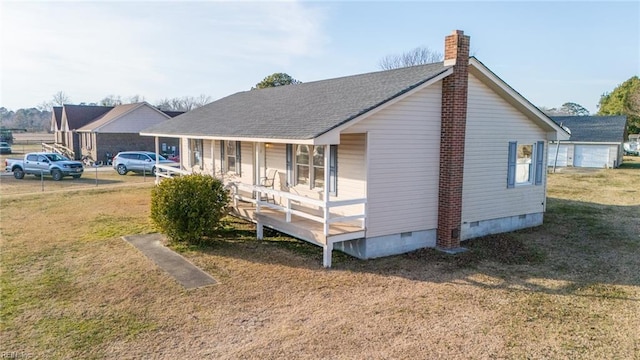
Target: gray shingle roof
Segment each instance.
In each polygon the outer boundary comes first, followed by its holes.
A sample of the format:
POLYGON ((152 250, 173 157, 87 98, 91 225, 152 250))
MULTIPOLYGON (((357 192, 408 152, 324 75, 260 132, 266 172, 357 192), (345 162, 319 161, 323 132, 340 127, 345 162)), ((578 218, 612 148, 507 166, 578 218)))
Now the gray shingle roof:
POLYGON ((53 109, 53 116, 56 123, 57 128, 59 129, 61 128, 62 112, 63 107, 58 107, 54 106, 53 109))
POLYGON ((69 130, 76 130, 88 124, 98 117, 103 115, 112 109, 114 107, 102 106, 78 105, 73 105, 65 104, 63 107, 63 113, 66 117, 69 130))
POLYGON ((441 63, 430 64, 363 74, 312 82, 236 93, 146 129, 141 133, 177 135, 287 139, 313 139, 356 117, 369 111, 443 73, 449 68, 441 63))
POLYGON ((570 141, 581 142, 624 142, 624 136, 626 124, 626 116, 552 116, 551 118, 558 124, 568 127, 571 132, 570 141))

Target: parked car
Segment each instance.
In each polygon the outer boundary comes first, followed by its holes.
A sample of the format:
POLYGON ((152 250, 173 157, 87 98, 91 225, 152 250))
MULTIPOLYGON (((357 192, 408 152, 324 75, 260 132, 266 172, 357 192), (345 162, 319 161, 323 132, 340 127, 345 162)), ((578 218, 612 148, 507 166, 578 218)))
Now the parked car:
POLYGON ((635 141, 633 142, 626 142, 623 144, 625 155, 631 155, 640 156, 640 143, 635 141))
POLYGON ((66 176, 70 176, 76 179, 80 178, 83 172, 84 168, 82 163, 78 161, 72 161, 56 153, 37 152, 35 153, 27 153, 23 159, 5 159, 5 171, 11 171, 16 179, 23 179, 26 173, 37 176, 47 175, 51 175, 54 181, 58 181, 66 176))
MULTIPOLYGON (((156 166, 156 155, 154 152, 140 151, 127 151, 118 153, 113 159, 113 168, 121 175, 125 175, 130 171, 138 173, 145 172, 155 176, 156 166)), ((180 167, 179 163, 167 159, 160 155, 158 155, 158 163, 165 166, 180 167)))
POLYGON ((0 142, 0 154, 11 154, 12 152, 12 150, 10 144, 6 142, 0 142))

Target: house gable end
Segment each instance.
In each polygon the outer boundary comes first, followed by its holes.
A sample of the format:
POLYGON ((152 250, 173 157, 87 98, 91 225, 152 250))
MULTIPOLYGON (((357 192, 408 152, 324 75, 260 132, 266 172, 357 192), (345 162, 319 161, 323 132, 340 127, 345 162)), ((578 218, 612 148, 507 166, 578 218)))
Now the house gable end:
POLYGON ((92 130, 95 132, 106 133, 134 133, 139 134, 142 129, 158 124, 169 119, 169 116, 159 111, 151 105, 145 104, 140 105, 122 114, 106 123, 92 130))
POLYGON ((488 68, 474 57, 469 58, 469 74, 473 75, 485 85, 521 112, 547 132, 547 140, 569 140, 569 134, 557 124, 496 75, 488 68))

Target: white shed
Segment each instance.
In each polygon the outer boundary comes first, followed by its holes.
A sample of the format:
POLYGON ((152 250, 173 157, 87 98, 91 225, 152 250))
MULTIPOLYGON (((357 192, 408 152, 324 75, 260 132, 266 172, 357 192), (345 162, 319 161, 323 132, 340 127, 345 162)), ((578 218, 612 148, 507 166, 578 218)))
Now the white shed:
POLYGON ((562 167, 616 168, 622 163, 623 155, 623 147, 626 125, 626 116, 560 116, 551 118, 560 125, 569 128, 571 132, 570 140, 550 144, 548 155, 548 166, 562 167))

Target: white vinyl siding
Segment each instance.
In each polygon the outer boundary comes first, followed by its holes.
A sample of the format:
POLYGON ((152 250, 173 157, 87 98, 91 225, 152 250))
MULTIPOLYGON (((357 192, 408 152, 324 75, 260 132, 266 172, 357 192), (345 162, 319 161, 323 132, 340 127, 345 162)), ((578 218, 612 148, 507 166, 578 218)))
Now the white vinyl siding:
POLYGON ((203 162, 201 166, 202 172, 210 175, 215 174, 215 170, 214 163, 215 158, 212 152, 212 146, 214 146, 214 142, 211 140, 203 140, 203 152, 202 156, 203 162))
MULTIPOLYGON (((367 230, 367 237, 381 236, 413 231, 433 229, 437 226, 441 95, 441 81, 430 86, 378 112, 347 129, 348 132, 367 133, 367 230)), ((344 175, 341 163, 345 152, 339 148, 339 176, 338 193, 342 194, 343 188, 342 179, 344 175)))
MULTIPOLYGON (((338 192, 338 196, 330 196, 330 201, 360 198, 365 197, 365 164, 366 134, 346 134, 340 136, 340 145, 338 145, 338 183, 337 181, 338 192)), ((286 183, 286 148, 285 144, 270 144, 266 149, 266 168, 279 170, 275 180, 274 185, 275 190, 289 191, 292 193, 309 197, 315 199, 322 199, 322 191, 318 188, 311 190, 308 184, 292 186, 289 190, 286 183)), ((363 205, 354 205, 333 209, 332 213, 345 215, 350 214, 361 213, 363 209, 363 205)))
POLYGON ((285 153, 286 145, 284 144, 275 143, 270 145, 265 148, 266 151, 265 164, 266 169, 275 169, 279 172, 277 173, 274 184, 274 189, 277 190, 286 191, 287 187, 285 175, 286 173, 286 162, 285 153))
MULTIPOLYGON (((483 84, 476 77, 469 75, 468 106, 465 148, 462 221, 469 222, 493 219, 544 211, 546 173, 542 174, 542 186, 518 186, 508 189, 507 182, 509 142, 515 141, 519 144, 533 144, 546 139, 546 133, 532 121, 483 84)), ((547 160, 544 153, 542 159, 547 160)), ((541 167, 545 169, 546 162, 541 167)))
POLYGON ((240 158, 239 170, 241 171, 240 177, 240 181, 247 184, 255 184, 254 166, 254 162, 255 152, 253 145, 255 143, 243 141, 240 146, 241 146, 241 150, 240 154, 237 154, 240 158))
POLYGON ((562 144, 558 145, 557 143, 548 143, 548 166, 564 167, 568 164, 573 162, 569 162, 569 149, 570 145, 562 144), (556 160, 556 151, 557 153, 557 163, 556 160))
POLYGON ((100 133, 138 133, 142 130, 165 121, 169 118, 148 106, 144 105, 103 126, 99 130, 100 133))

